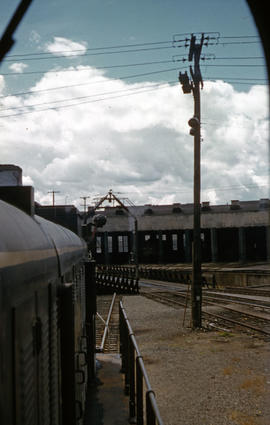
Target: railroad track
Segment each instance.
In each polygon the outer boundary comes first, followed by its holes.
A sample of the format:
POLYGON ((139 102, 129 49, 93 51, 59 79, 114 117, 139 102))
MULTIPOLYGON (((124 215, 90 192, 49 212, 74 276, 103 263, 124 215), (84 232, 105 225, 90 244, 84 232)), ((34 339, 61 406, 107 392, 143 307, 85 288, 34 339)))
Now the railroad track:
MULTIPOLYGON (((270 300, 261 301, 258 305, 258 300, 255 302, 250 299, 249 298, 247 303, 241 296, 237 297, 233 296, 231 297, 226 294, 226 297, 222 296, 222 291, 219 295, 217 292, 214 296, 209 296, 207 290, 203 295, 203 300, 202 315, 205 327, 210 320, 216 322, 216 324, 222 323, 232 327, 241 327, 268 337, 270 337, 270 316, 269 312, 270 304, 270 300), (237 308, 231 306, 235 304, 241 305, 237 308)), ((170 291, 151 291, 149 287, 148 290, 141 291, 141 295, 148 297, 162 303, 176 307, 185 307, 190 305, 190 295, 187 299, 186 293, 170 291)), ((160 284, 158 289, 161 289, 160 284)))
POLYGON ((115 295, 101 295, 97 297, 97 306, 96 329, 96 352, 113 353, 119 353, 119 302, 122 296, 114 294, 115 295))

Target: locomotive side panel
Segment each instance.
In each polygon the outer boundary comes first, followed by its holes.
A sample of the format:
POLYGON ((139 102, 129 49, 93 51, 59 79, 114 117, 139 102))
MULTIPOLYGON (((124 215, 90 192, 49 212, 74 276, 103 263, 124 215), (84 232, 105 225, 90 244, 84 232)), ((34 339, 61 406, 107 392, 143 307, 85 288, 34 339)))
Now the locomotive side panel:
POLYGON ((86 341, 85 334, 85 305, 84 266, 82 262, 86 253, 86 245, 78 236, 60 226, 31 217, 9 204, 0 201, 1 217, 0 260, 0 302, 1 312, 0 343, 1 347, 0 376, 0 399, 1 423, 6 424, 52 425, 67 424, 64 420, 63 392, 65 389, 63 379, 66 373, 74 388, 72 403, 74 409, 73 424, 80 424, 79 418, 83 412, 86 387, 87 372, 84 368, 86 357, 82 341, 86 341), (65 369, 65 363, 69 353, 63 345, 63 328, 60 323, 64 316, 66 325, 69 320, 73 321, 72 332, 66 328, 73 339, 72 353, 73 365, 69 370, 65 369), (69 301, 70 303, 65 315, 60 317, 62 306, 62 289, 66 280, 71 281, 72 292, 69 301))
POLYGON ((14 422, 17 425, 29 424, 29 425, 37 423, 37 414, 38 408, 37 389, 38 385, 37 380, 37 361, 36 354, 34 351, 34 330, 36 314, 35 309, 35 297, 33 295, 14 309, 14 366, 14 395, 15 399, 14 422))

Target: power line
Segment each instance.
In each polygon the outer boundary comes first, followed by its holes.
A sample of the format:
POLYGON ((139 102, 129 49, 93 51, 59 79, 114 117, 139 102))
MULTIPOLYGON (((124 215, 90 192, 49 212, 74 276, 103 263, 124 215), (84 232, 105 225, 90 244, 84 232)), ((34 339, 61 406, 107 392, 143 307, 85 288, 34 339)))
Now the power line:
MULTIPOLYGON (((249 189, 256 188, 265 188, 269 187, 269 183, 267 181, 266 183, 257 185, 255 184, 247 184, 243 183, 242 185, 222 186, 216 187, 210 187, 202 188, 202 191, 208 191, 213 190, 219 192, 230 190, 242 190, 247 188, 249 189)), ((164 191, 158 190, 147 191, 142 194, 146 195, 145 194, 149 195, 157 193, 158 194, 185 194, 190 193, 193 189, 191 188, 187 190, 168 190, 164 191)), ((126 191, 128 192, 123 192, 123 194, 135 194, 138 192, 126 191)))
MULTIPOLYGON (((169 88, 168 83, 163 83, 167 85, 161 87, 148 89, 146 90, 139 90, 134 93, 119 95, 98 99, 79 102, 73 104, 67 105, 63 105, 52 107, 37 110, 21 112, 14 114, 4 115, 0 115, 0 118, 7 118, 12 117, 29 114, 47 111, 50 110, 57 110, 65 108, 73 107, 74 106, 78 106, 82 104, 91 103, 96 103, 102 101, 110 100, 122 97, 130 96, 144 93, 164 88, 169 88)), ((177 84, 176 82, 175 85, 177 84)))
MULTIPOLYGON (((103 84, 112 82, 110 81, 115 79, 110 77, 110 80, 101 80, 82 83, 62 86, 58 86, 45 89, 32 90, 23 92, 13 93, 6 95, 0 95, 0 100, 8 97, 14 97, 27 95, 58 90, 70 88, 74 88, 83 86, 92 85, 103 83, 103 84)), ((234 82, 240 85, 239 81, 248 81, 241 83, 249 85, 258 81, 267 83, 269 81, 265 78, 251 78, 237 77, 237 81, 234 82)), ((235 77, 221 76, 216 77, 216 76, 207 77, 207 81, 224 80, 235 80, 235 77)), ((116 78, 116 80, 120 80, 137 77, 139 74, 134 75, 136 76, 132 75, 121 77, 116 78)))
MULTIPOLYGON (((213 60, 227 59, 228 60, 235 60, 242 59, 240 60, 253 59, 266 59, 263 57, 251 56, 245 57, 241 57, 242 56, 238 57, 213 57, 213 60)), ((203 56, 201 59, 204 60, 203 56)))
MULTIPOLYGON (((112 78, 105 80, 92 81, 88 83, 84 83, 68 86, 63 86, 59 88, 73 87, 83 85, 89 85, 93 84, 108 83, 112 81, 110 80, 123 80, 145 76, 167 72, 176 71, 180 68, 171 68, 169 69, 162 70, 158 71, 155 71, 144 73, 130 75, 122 77, 112 78)), ((41 90, 37 90, 29 92, 23 92, 26 93, 34 93, 40 91, 51 90, 58 89, 58 87, 54 88, 41 90)), ((62 72, 62 70, 61 70, 59 71, 50 71, 53 72, 62 72)), ((183 67, 179 69, 186 69, 185 68, 187 67, 183 67)), ((70 72, 73 71, 77 71, 75 70, 71 70, 70 72)), ((67 70, 63 70, 64 71, 69 71, 67 70)))
POLYGON ((262 81, 266 82, 268 81, 267 78, 251 78, 243 77, 221 76, 216 77, 214 76, 210 76, 212 77, 207 77, 205 78, 218 79, 235 79, 242 81, 242 80, 245 81, 262 81))
POLYGON ((225 45, 234 45, 249 44, 257 44, 262 42, 259 40, 257 41, 243 41, 227 42, 221 42, 220 44, 224 46, 225 45))
POLYGON ((84 53, 87 51, 107 50, 134 47, 146 46, 162 44, 169 44, 173 43, 172 39, 167 41, 148 42, 142 43, 130 44, 111 46, 107 46, 91 48, 82 49, 64 50, 56 51, 52 52, 46 51, 47 52, 31 53, 22 54, 10 55, 5 56, 10 58, 14 57, 35 56, 37 56, 49 54, 54 55, 54 54, 69 53, 76 53, 80 52, 84 53))
MULTIPOLYGON (((148 51, 170 49, 174 47, 172 46, 167 46, 163 47, 155 47, 151 48, 135 49, 128 50, 112 51, 104 52, 86 53, 79 55, 66 55, 56 56, 42 57, 28 58, 24 58, 23 61, 43 60, 48 59, 50 60, 60 58, 67 58, 69 59, 73 57, 75 58, 80 57, 91 56, 110 55, 115 54, 130 53, 148 51)), ((14 60, 8 59, 4 62, 17 62, 17 60, 14 60)))
MULTIPOLYGON (((142 87, 136 88, 131 88, 119 90, 108 92, 92 94, 91 95, 61 99, 48 102, 44 102, 35 104, 25 105, 15 107, 5 108, 1 108, 0 112, 11 110, 18 110, 51 104, 58 103, 75 101, 76 100, 88 99, 94 97, 103 96, 125 92, 142 92, 149 91, 145 88, 150 88, 152 92, 156 88, 163 88, 163 86, 172 86, 177 83, 174 81, 169 81, 171 82, 153 84, 142 87)), ((74 106, 72 105, 62 105, 59 107, 53 107, 48 109, 58 109, 63 107, 74 106)), ((20 115, 24 113, 39 112, 39 110, 34 111, 29 111, 23 112, 15 115, 20 115)), ((242 84, 251 84, 246 82, 241 83, 236 81, 235 83, 242 84)), ((5 116, 9 117, 11 115, 6 115, 4 116, 0 116, 0 118, 5 116)), ((207 123, 208 126, 212 124, 207 123)), ((101 100, 106 100, 105 98, 101 100)), ((98 101, 99 99, 95 100, 98 101)))
POLYGON ((260 38, 259 36, 251 35, 246 35, 242 36, 243 35, 239 36, 221 36, 220 39, 229 39, 234 38, 238 39, 239 38, 260 38))
MULTIPOLYGON (((4 73, 0 74, 0 75, 5 76, 22 76, 40 74, 50 73, 69 72, 84 72, 89 71, 89 65, 87 65, 87 68, 81 69, 68 69, 48 70, 34 71, 16 72, 4 73)), ((156 64, 165 64, 179 62, 185 62, 188 60, 184 58, 180 60, 170 60, 158 61, 124 64, 103 66, 97 67, 93 66, 94 69, 107 69, 122 68, 129 67, 144 66, 156 64)), ((207 64, 207 66, 211 66, 238 67, 266 67, 266 64, 255 65, 257 64, 207 64)), ((212 58, 215 59, 248 59, 247 57, 229 58, 224 57, 220 58, 212 58)), ((262 57, 249 57, 249 59, 265 59, 262 57)))
POLYGON ((175 83, 175 81, 171 81, 173 82, 159 83, 153 84, 138 88, 137 87, 133 88, 129 88, 120 90, 115 90, 110 92, 91 94, 91 95, 75 97, 63 99, 55 100, 52 101, 33 104, 14 107, 4 108, 0 109, 0 113, 1 112, 9 110, 18 110, 23 108, 27 108, 46 105, 50 104, 68 102, 76 100, 81 100, 83 99, 113 94, 124 92, 127 92, 141 90, 147 88, 152 88, 159 87, 165 85, 170 85, 175 83))
MULTIPOLYGON (((230 84, 247 85, 251 85, 251 83, 249 82, 245 82, 237 80, 230 79, 224 78, 223 79, 224 81, 230 84)), ((220 80, 223 78, 213 78, 215 77, 207 78, 206 76, 206 81, 210 81, 215 82, 216 80, 220 80)), ((259 84, 265 86, 267 85, 267 81, 266 80, 262 80, 266 83, 264 84, 259 84)))
MULTIPOLYGON (((11 55, 7 55, 6 58, 17 58, 16 60, 21 57, 30 56, 39 56, 51 54, 52 56, 56 54, 62 54, 73 53, 80 53, 84 54, 86 52, 92 52, 100 50, 106 50, 126 48, 140 47, 149 46, 153 46, 161 44, 175 44, 175 40, 164 40, 160 41, 152 42, 147 42, 131 44, 116 45, 112 46, 107 46, 88 48, 82 49, 62 50, 51 52, 47 51, 35 53, 15 54, 11 55)), ((224 39, 245 39, 256 38, 260 40, 259 36, 244 35, 242 36, 223 36, 219 37, 219 40, 224 39)))
POLYGON ((167 61, 163 61, 145 62, 141 63, 127 64, 113 65, 96 67, 94 66, 86 65, 87 68, 79 69, 66 69, 50 70, 32 71, 28 71, 21 73, 22 72, 1 73, 0 75, 5 76, 21 76, 39 74, 51 73, 68 72, 84 72, 89 71, 89 67, 96 69, 108 69, 129 67, 136 66, 140 66, 156 64, 162 64, 175 62, 173 60, 169 60, 167 61))

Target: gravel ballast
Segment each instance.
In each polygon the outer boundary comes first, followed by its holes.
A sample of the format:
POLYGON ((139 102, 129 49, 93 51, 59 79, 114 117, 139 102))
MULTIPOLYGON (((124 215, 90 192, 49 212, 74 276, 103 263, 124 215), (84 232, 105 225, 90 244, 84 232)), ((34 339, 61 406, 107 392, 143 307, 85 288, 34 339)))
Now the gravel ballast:
POLYGON ((183 309, 178 309, 158 303, 141 296, 129 296, 123 298, 123 303, 140 349, 149 377, 152 387, 155 392, 161 415, 165 425, 270 425, 270 342, 235 330, 228 332, 222 330, 204 331, 193 331, 188 327, 190 318, 188 314, 183 328, 183 309))

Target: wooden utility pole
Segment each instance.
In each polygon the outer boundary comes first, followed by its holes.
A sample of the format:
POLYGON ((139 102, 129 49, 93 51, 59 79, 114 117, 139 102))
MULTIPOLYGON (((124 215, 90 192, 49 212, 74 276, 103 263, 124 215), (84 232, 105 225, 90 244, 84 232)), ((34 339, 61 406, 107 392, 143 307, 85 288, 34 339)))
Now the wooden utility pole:
POLYGON ((56 191, 54 190, 47 192, 52 194, 52 205, 55 206, 55 195, 56 193, 60 193, 60 191, 56 191))
POLYGON ((191 34, 189 55, 188 60, 190 61, 194 61, 194 67, 190 66, 191 82, 189 79, 187 72, 179 74, 179 80, 182 85, 184 93, 193 93, 194 101, 194 116, 190 119, 188 123, 191 127, 190 134, 194 136, 194 176, 193 201, 194 205, 193 222, 193 238, 192 261, 192 284, 191 289, 192 311, 192 328, 201 328, 201 312, 202 298, 201 275, 201 233, 200 210, 201 173, 200 171, 201 167, 201 138, 200 125, 201 121, 200 100, 200 84, 203 88, 203 83, 199 64, 201 52, 204 41, 204 34, 201 35, 200 43, 196 43, 196 36, 191 34))
POLYGON ((200 206, 201 176, 200 167, 201 154, 200 116, 200 89, 196 83, 193 90, 194 102, 194 116, 199 120, 198 128, 194 135, 194 199, 193 228, 193 244, 192 267, 193 278, 192 279, 192 289, 191 293, 192 299, 192 327, 195 328, 201 327, 201 308, 202 298, 201 275, 201 229, 200 206))

